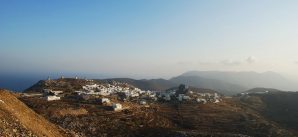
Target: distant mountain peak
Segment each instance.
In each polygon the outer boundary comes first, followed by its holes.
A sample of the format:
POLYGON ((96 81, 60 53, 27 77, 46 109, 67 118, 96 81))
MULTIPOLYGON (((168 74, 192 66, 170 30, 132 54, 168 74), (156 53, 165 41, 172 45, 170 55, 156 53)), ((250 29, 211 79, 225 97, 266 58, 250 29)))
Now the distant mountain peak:
POLYGON ((257 87, 267 87, 285 90, 297 90, 298 88, 295 83, 289 80, 280 74, 276 72, 270 71, 263 72, 247 71, 197 71, 193 70, 184 73, 179 77, 186 76, 193 77, 189 79, 193 79, 194 76, 211 80, 210 79, 227 83, 238 85, 243 87, 247 89, 249 89, 257 87))

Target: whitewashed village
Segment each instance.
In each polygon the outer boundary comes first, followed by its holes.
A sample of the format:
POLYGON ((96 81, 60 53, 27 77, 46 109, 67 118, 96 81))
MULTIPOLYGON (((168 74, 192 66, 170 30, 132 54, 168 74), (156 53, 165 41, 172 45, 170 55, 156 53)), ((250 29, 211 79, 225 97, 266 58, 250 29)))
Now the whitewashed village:
MULTIPOLYGON (((56 90, 49 88, 44 88, 42 93, 25 93, 22 95, 27 97, 34 96, 41 96, 44 100, 49 101, 54 101, 72 98, 74 99, 78 99, 87 101, 92 99, 96 99, 97 103, 104 105, 109 106, 115 111, 120 111, 127 108, 123 107, 122 102, 130 102, 138 104, 145 107, 149 107, 153 103, 167 103, 174 102, 183 103, 192 102, 197 104, 218 103, 222 102, 222 97, 217 93, 200 93, 192 91, 187 86, 182 84, 177 88, 171 89, 164 91, 158 91, 142 90, 126 83, 123 83, 114 81, 110 83, 98 84, 92 80, 83 79, 90 84, 83 85, 80 90, 74 90, 71 95, 67 94, 62 90, 56 90)), ((74 80, 78 80, 77 76, 74 80)), ((64 77, 59 78, 64 80, 64 77)), ((47 81, 51 81, 49 78, 47 81)))
MULTIPOLYGON (((97 79, 91 80, 83 78, 66 78, 62 77, 58 79, 53 79, 41 80, 29 88, 27 92, 23 93, 20 98, 25 102, 27 106, 33 108, 36 112, 40 113, 52 122, 70 131, 74 136, 83 137, 96 136, 106 134, 102 137, 112 136, 133 135, 139 136, 151 134, 162 128, 167 128, 166 132, 180 130, 181 128, 186 130, 212 128, 217 128, 213 125, 218 125, 224 131, 231 125, 238 129, 239 121, 243 126, 250 124, 248 128, 256 128, 255 122, 259 120, 257 115, 241 105, 241 103, 251 103, 255 98, 254 94, 261 95, 270 93, 272 90, 262 89, 244 92, 242 96, 238 97, 229 97, 219 94, 217 91, 210 89, 197 88, 178 83, 174 83, 168 86, 162 87, 154 85, 142 86, 149 82, 137 82, 133 80, 124 78, 104 79, 97 79), (249 116, 243 113, 250 112, 249 116), (161 90, 148 90, 149 88, 161 90), (252 116, 256 116, 256 118, 251 119, 252 116), (247 121, 242 120, 247 119, 247 121)), ((175 136, 175 133, 168 136, 175 136)), ((178 135, 178 137, 188 137, 182 136, 178 135)), ((202 136, 210 136, 204 134, 202 136)), ((153 136, 159 136, 159 134, 153 136)))

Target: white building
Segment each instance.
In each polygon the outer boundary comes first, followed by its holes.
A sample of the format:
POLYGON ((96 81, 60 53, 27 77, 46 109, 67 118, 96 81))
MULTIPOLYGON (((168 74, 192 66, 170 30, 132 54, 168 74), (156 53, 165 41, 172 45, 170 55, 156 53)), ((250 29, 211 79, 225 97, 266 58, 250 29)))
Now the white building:
POLYGON ((86 85, 82 87, 84 90, 93 90, 99 87, 99 85, 95 84, 91 85, 86 85))
POLYGON ((186 100, 190 100, 192 98, 183 94, 179 94, 178 96, 178 100, 181 101, 186 100))
POLYGON ((215 99, 214 103, 219 103, 220 102, 219 99, 215 99))
POLYGON ((114 111, 118 111, 122 110, 122 105, 119 103, 114 103, 112 106, 112 107, 114 111))
POLYGON ((190 100, 192 98, 188 96, 183 96, 183 100, 190 100))
POLYGON ((206 104, 207 102, 207 100, 206 99, 198 98, 195 100, 199 103, 201 103, 206 104))
POLYGON ((62 98, 55 96, 47 96, 46 99, 48 101, 60 100, 62 98))
POLYGON ((111 101, 107 98, 103 98, 100 100, 102 104, 109 104, 110 102, 111 101))
POLYGON ((140 103, 140 105, 146 105, 148 103, 144 100, 141 100, 140 103))
POLYGON ((216 93, 214 93, 214 97, 215 99, 219 99, 221 97, 216 93))

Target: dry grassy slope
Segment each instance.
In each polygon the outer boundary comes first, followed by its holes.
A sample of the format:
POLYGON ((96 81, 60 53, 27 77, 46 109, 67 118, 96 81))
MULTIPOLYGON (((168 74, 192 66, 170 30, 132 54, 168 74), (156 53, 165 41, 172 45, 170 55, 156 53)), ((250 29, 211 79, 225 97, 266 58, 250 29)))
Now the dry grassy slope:
MULTIPOLYGON (((124 108, 129 107, 130 109, 122 111, 117 112, 111 111, 110 107, 107 107, 98 103, 85 102, 81 102, 78 100, 69 101, 71 100, 62 100, 49 102, 42 99, 36 98, 27 98, 25 97, 21 99, 23 101, 31 108, 41 115, 42 115, 52 122, 77 135, 81 137, 107 136, 111 137, 115 136, 119 136, 123 137, 128 136, 138 136, 139 134, 143 135, 142 133, 138 133, 140 129, 157 127, 160 128, 173 128, 173 123, 167 119, 161 116, 155 114, 154 108, 149 108, 141 107, 137 104, 129 102, 121 102, 124 108), (82 109, 89 113, 80 113, 82 109)), ((112 102, 119 102, 113 99, 112 99, 112 102)))
POLYGON ((283 126, 292 130, 298 135, 298 110, 297 106, 298 100, 298 92, 272 92, 268 94, 256 94, 248 96, 242 97, 240 99, 241 103, 246 106, 246 107, 251 108, 259 112, 269 119, 283 126))
POLYGON ((0 120, 2 123, 0 127, 0 136, 9 136, 13 135, 18 136, 37 136, 58 137, 62 137, 67 135, 62 130, 53 124, 49 122, 41 116, 37 114, 16 98, 13 94, 8 91, 4 90, 0 90, 0 120), (8 126, 6 126, 2 124, 6 124, 8 126), (11 128, 16 128, 14 129, 9 129, 11 128))
POLYGON ((281 137, 291 137, 295 135, 284 129, 272 121, 268 120, 257 112, 242 105, 235 100, 231 99, 227 99, 222 102, 218 104, 214 104, 196 105, 190 103, 174 104, 170 105, 168 104, 160 105, 159 113, 172 120, 184 129, 188 129, 195 130, 199 132, 216 133, 221 133, 242 134, 251 136, 256 137, 264 137, 268 136, 281 137))
MULTIPOLYGON (((182 103, 175 102, 169 103, 151 104, 151 107, 145 108, 130 102, 122 102, 124 107, 129 106, 130 109, 118 112, 109 111, 106 107, 94 102, 81 102, 74 100, 64 100, 48 102, 39 98, 22 98, 21 100, 38 113, 44 116, 54 123, 82 137, 96 136, 100 135, 115 136, 189 136, 200 136, 204 137, 208 136, 219 137, 243 137, 247 136, 258 137, 295 137, 291 133, 281 127, 273 122, 265 118, 257 112, 242 105, 237 100, 231 99, 224 99, 224 101, 218 104, 211 103, 207 104, 200 104, 188 102, 182 103), (78 116, 72 112, 79 110, 80 108, 84 108, 88 113, 78 116), (67 110, 73 110, 71 112, 67 110)), ((117 102, 115 99, 113 102, 117 102)))

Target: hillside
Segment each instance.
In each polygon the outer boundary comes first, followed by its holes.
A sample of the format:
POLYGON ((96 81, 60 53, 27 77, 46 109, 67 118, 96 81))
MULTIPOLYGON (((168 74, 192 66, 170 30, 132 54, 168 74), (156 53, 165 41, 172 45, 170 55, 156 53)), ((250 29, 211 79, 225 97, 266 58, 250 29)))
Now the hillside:
MULTIPOLYGON (((189 89, 189 92, 185 93, 186 98, 180 101, 179 96, 183 93, 178 90, 177 85, 165 91, 158 92, 142 91, 143 93, 133 97, 128 94, 124 97, 119 92, 131 93, 136 92, 134 86, 127 83, 138 83, 138 80, 126 79, 101 80, 69 79, 63 79, 40 81, 29 89, 27 95, 31 92, 39 92, 45 88, 66 91, 60 95, 60 100, 50 101, 37 96, 21 96, 20 99, 36 112, 67 131, 81 137, 95 136, 99 135, 108 136, 212 136, 219 137, 223 136, 230 137, 241 137, 252 136, 257 137, 272 136, 276 137, 295 136, 292 132, 296 129, 283 125, 288 123, 286 121, 280 122, 278 117, 267 115, 272 112, 272 107, 279 105, 270 106, 257 96, 252 98, 250 94, 243 94, 250 97, 232 97, 216 96, 217 91, 208 89, 184 86, 184 89, 189 89), (111 103, 107 104, 100 103, 101 98, 107 98, 113 103, 119 103, 123 106, 123 110, 119 111, 113 111, 111 103), (111 94, 99 94, 109 90, 111 94), (147 101, 145 105, 140 103, 143 100, 147 101), (88 84, 94 88, 88 89, 88 84), (74 92, 78 90, 82 92, 74 92)), ((251 89, 249 93, 255 93, 267 91, 275 91, 272 89, 260 88, 251 89)), ((282 117, 282 120, 291 120, 286 117, 282 117)), ((294 127, 295 123, 289 124, 294 127)), ((291 118, 297 115, 293 115, 291 118)))
POLYGON ((0 90, 0 136, 32 136, 32 137, 36 136, 41 137, 39 136, 54 137, 61 137, 66 136, 66 135, 63 130, 59 128, 53 124, 49 122, 41 116, 37 114, 16 98, 13 94, 6 90, 0 90))
POLYGON ((262 73, 252 72, 243 72, 223 71, 190 71, 182 74, 181 76, 197 76, 202 78, 206 78, 234 84, 239 85, 247 89, 249 89, 257 87, 268 87, 286 90, 295 90, 298 88, 296 84, 292 81, 291 81, 279 74, 274 72, 266 72, 262 73))
MULTIPOLYGON (((263 94, 251 94, 243 96, 240 97, 241 102, 247 106, 245 107, 249 107, 255 109, 269 119, 276 122, 283 126, 293 130, 294 132, 298 133, 298 124, 297 126, 298 120, 298 110, 297 106, 298 102, 298 92, 291 92, 277 91, 275 90, 271 91, 267 89, 266 90, 270 92, 269 93, 263 94)), ((255 90, 256 89, 253 89, 249 91, 253 93, 261 91, 259 89, 255 90)))
POLYGON ((218 80, 210 79, 197 76, 179 76, 171 79, 169 80, 176 83, 180 83, 195 87, 200 88, 210 89, 215 90, 221 93, 222 94, 229 95, 233 95, 241 92, 247 90, 243 87, 238 85, 225 82, 218 80))
POLYGON ((107 83, 111 83, 116 82, 125 83, 132 86, 139 88, 143 90, 162 91, 173 87, 179 85, 168 80, 160 79, 142 80, 138 80, 126 78, 103 79, 97 79, 90 81, 91 80, 80 79, 64 78, 66 79, 46 80, 41 80, 25 90, 25 92, 40 92, 44 89, 48 88, 56 90, 62 90, 68 92, 76 90, 80 90, 82 86, 87 84, 94 83, 98 84, 107 83))
POLYGON ((23 98, 22 100, 29 106, 41 115, 43 115, 52 122, 82 137, 103 135, 106 136, 153 136, 179 136, 183 137, 192 136, 205 137, 209 136, 218 137, 245 137, 252 136, 257 137, 272 136, 276 137, 293 136, 290 132, 282 128, 273 122, 267 120, 252 109, 246 108, 233 99, 225 99, 221 104, 203 104, 199 105, 195 103, 180 103, 176 102, 168 103, 158 103, 150 104, 150 107, 146 107, 132 102, 121 102, 127 109, 117 112, 110 111, 106 106, 98 104, 95 100, 84 101, 74 100, 63 100, 52 102, 48 102, 39 98, 23 98), (83 109, 88 113, 79 113, 83 109))
POLYGON ((41 80, 34 84, 30 87, 25 90, 25 92, 42 92, 44 88, 45 89, 62 90, 66 92, 70 92, 72 91, 81 89, 82 86, 88 84, 92 82, 88 81, 87 81, 83 79, 79 79, 67 78, 65 79, 47 80, 41 80))

